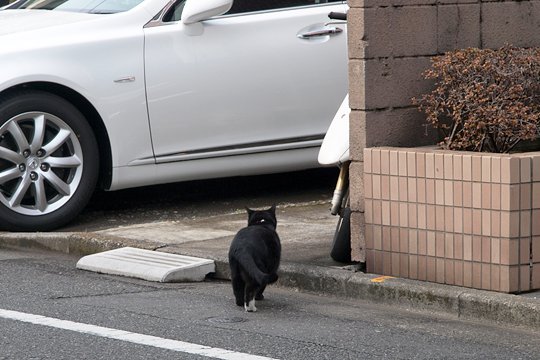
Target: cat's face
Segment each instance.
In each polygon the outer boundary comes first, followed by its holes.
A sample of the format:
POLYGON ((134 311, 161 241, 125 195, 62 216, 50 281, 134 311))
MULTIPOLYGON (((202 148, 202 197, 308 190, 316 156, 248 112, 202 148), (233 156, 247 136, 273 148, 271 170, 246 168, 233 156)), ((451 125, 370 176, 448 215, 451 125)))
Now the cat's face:
POLYGON ((269 226, 275 229, 277 225, 277 221, 275 213, 276 208, 274 204, 270 209, 264 210, 254 210, 247 208, 248 216, 248 226, 257 225, 262 225, 269 226))

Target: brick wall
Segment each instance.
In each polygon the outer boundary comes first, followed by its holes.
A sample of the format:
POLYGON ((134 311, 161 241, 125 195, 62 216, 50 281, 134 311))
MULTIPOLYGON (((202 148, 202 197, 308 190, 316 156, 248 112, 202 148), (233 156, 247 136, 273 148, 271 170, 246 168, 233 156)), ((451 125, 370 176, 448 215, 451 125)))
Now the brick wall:
POLYGON ((433 83, 422 78, 421 73, 429 66, 431 57, 453 49, 470 47, 497 48, 507 43, 518 46, 540 46, 540 0, 516 0, 512 1, 490 0, 349 0, 350 9, 348 17, 350 98, 351 114, 350 129, 351 157, 353 161, 350 171, 352 220, 352 258, 358 261, 365 261, 364 237, 363 148, 375 146, 415 146, 435 143, 436 133, 425 125, 424 118, 411 104, 411 98, 429 91, 433 83))
POLYGON ((476 153, 439 150, 432 147, 418 148, 367 148, 364 153, 365 189, 366 250, 367 270, 374 273, 502 292, 522 292, 540 288, 540 222, 534 220, 540 216, 540 153, 532 152, 513 154, 476 153))

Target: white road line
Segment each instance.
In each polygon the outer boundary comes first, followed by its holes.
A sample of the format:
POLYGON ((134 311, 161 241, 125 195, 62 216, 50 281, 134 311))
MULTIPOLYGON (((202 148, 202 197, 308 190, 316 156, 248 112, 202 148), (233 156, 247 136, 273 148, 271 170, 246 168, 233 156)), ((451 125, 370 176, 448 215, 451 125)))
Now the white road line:
POLYGON ((126 331, 110 328, 75 322, 9 310, 0 309, 0 318, 13 320, 40 325, 96 336, 106 338, 112 339, 169 350, 225 360, 276 360, 271 358, 243 353, 180 341, 126 331))

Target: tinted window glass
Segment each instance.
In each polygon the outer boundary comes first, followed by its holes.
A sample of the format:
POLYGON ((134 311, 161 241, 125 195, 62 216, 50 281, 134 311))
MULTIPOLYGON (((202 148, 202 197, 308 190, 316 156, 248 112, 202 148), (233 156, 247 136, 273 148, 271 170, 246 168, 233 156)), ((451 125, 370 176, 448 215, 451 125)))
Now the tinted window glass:
POLYGON ((232 14, 259 11, 269 10, 292 7, 300 6, 313 5, 336 2, 342 2, 342 0, 235 0, 231 9, 227 14, 232 14))
POLYGON ((164 23, 165 22, 169 22, 180 21, 182 12, 183 9, 185 4, 185 0, 179 0, 169 9, 163 18, 164 23))
MULTIPOLYGON (((233 14, 249 12, 260 11, 284 8, 300 6, 313 5, 337 2, 342 2, 343 0, 273 0, 268 1, 258 0, 234 0, 232 8, 227 14, 233 14)), ((169 22, 180 21, 182 12, 186 1, 184 0, 178 0, 168 11, 163 18, 163 22, 169 22)))

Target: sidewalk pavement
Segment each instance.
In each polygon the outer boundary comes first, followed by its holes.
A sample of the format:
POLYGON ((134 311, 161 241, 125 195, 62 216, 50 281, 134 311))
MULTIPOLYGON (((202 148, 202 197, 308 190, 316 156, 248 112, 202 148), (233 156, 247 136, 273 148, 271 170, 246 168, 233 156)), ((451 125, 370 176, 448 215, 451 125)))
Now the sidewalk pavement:
MULTIPOLYGON (((282 258, 277 285, 313 293, 365 300, 399 306, 416 311, 429 311, 446 313, 460 318, 493 321, 501 324, 540 329, 540 292, 518 295, 513 295, 397 278, 389 278, 374 274, 364 274, 354 265, 346 265, 335 262, 329 256, 332 239, 337 219, 329 214, 328 202, 319 202, 283 205, 277 207, 278 229, 282 244, 282 258)), ((247 215, 243 209, 232 212, 215 216, 178 221, 153 222, 120 227, 110 226, 90 232, 80 229, 67 232, 33 233, 0 233, 0 247, 34 247, 75 254, 80 256, 128 246, 212 259, 216 262, 215 278, 230 279, 227 255, 229 245, 235 233, 247 224, 247 215)))

